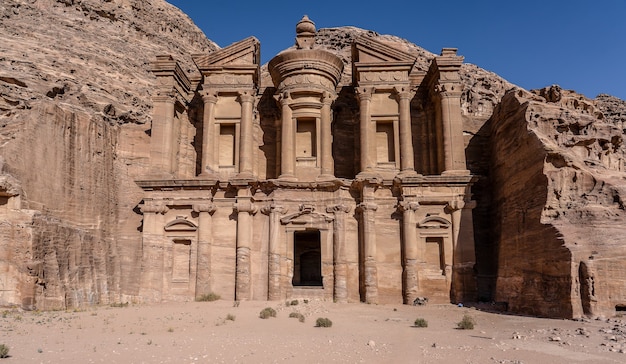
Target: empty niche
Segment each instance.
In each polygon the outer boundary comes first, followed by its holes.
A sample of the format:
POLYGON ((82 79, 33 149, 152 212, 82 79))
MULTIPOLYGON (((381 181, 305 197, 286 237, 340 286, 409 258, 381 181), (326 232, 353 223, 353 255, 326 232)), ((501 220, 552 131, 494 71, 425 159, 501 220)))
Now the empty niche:
POLYGON ((395 162, 394 132, 393 121, 380 121, 376 123, 376 147, 377 163, 386 163, 395 162))
POLYGON ((426 243, 425 260, 429 268, 435 270, 439 270, 443 273, 445 265, 444 263, 443 246, 443 237, 426 237, 426 243))
POLYGON ((236 129, 234 124, 220 124, 219 147, 219 166, 231 166, 235 165, 236 129))
POLYGON ((186 239, 177 239, 173 240, 172 273, 172 282, 189 282, 190 276, 191 245, 191 241, 186 239))
POLYGON ((297 121, 296 146, 297 150, 296 153, 296 157, 301 158, 311 158, 316 157, 317 153, 316 119, 312 118, 299 118, 297 121))

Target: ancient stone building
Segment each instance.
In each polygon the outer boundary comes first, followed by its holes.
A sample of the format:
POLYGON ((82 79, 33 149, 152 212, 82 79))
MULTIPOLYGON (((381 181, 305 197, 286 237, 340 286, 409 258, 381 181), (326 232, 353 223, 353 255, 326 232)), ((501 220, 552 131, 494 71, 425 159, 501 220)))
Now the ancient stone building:
POLYGON ((140 297, 146 301, 187 300, 213 291, 230 300, 276 300, 294 297, 316 297, 339 302, 410 303, 420 295, 439 302, 476 300, 476 291, 471 189, 473 178, 466 166, 460 99, 463 85, 458 74, 463 60, 454 49, 444 48, 427 69, 420 68, 413 55, 368 36, 353 41, 351 63, 346 65, 337 55, 316 47, 314 23, 305 16, 296 26, 296 47, 279 53, 268 64, 269 77, 260 68, 260 43, 252 37, 211 53, 192 56, 201 78, 191 80, 171 56, 160 56, 152 66, 159 83, 153 97, 154 111, 150 136, 150 171, 135 182, 145 191, 140 208, 143 215, 140 297))

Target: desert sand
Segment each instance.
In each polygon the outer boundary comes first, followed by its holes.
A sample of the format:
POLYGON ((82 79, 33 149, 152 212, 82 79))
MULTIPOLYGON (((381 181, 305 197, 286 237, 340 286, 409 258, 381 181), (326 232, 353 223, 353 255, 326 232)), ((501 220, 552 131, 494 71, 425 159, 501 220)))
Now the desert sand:
POLYGON ((350 304, 298 300, 298 305, 289 305, 285 302, 242 302, 238 305, 225 300, 210 302, 165 303, 156 305, 129 305, 125 307, 99 306, 81 310, 42 312, 5 309, 0 317, 0 342, 10 347, 9 357, 0 361, 8 363, 327 363, 577 363, 626 363, 626 322, 619 317, 577 321, 534 318, 485 311, 489 306, 476 308, 429 304, 422 306, 350 304), (474 330, 459 330, 456 325, 466 313, 477 321, 474 330), (262 319, 258 315, 264 307, 273 307, 277 312, 276 318, 262 319), (327 317, 333 322, 330 328, 314 327, 317 317, 327 317), (416 318, 423 318, 429 323, 427 328, 418 328, 413 325, 416 318), (301 312, 305 317, 304 322, 289 317, 290 312, 301 312), (230 314, 235 320, 226 319, 230 314))

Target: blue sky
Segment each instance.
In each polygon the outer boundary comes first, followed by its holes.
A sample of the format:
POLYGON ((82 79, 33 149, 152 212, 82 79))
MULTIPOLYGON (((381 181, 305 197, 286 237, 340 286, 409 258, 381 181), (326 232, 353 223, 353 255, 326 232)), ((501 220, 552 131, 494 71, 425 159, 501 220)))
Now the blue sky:
POLYGON ((626 0, 579 0, 459 1, 455 0, 441 1, 404 0, 371 2, 367 1, 328 0, 296 1, 273 0, 263 1, 231 0, 167 0, 189 15, 208 37, 222 47, 252 35, 260 40, 262 63, 268 62, 276 53, 294 44, 295 25, 305 13, 315 22, 318 29, 323 27, 354 26, 404 38, 434 53, 438 53, 442 47, 457 47, 467 63, 472 63, 498 74, 511 82, 528 89, 557 84, 566 89, 573 89, 592 98, 601 93, 607 93, 626 100, 626 0))

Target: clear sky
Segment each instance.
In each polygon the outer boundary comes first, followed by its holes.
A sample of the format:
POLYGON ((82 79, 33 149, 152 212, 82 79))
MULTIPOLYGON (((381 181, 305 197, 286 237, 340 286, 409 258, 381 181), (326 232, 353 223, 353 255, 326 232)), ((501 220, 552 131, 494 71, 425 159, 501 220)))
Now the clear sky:
POLYGON ((262 62, 265 63, 280 51, 292 45, 295 37, 295 25, 305 13, 315 22, 317 28, 347 26, 354 26, 384 34, 392 34, 406 39, 434 53, 439 53, 442 47, 456 47, 467 63, 472 63, 498 74, 511 82, 527 89, 539 88, 556 83, 566 89, 573 89, 591 98, 601 93, 607 93, 626 100, 626 0, 483 0, 449 0, 445 1, 399 0, 358 1, 336 0, 272 0, 260 1, 238 0, 167 0, 188 14, 210 39, 223 47, 252 35, 260 40, 262 62))

